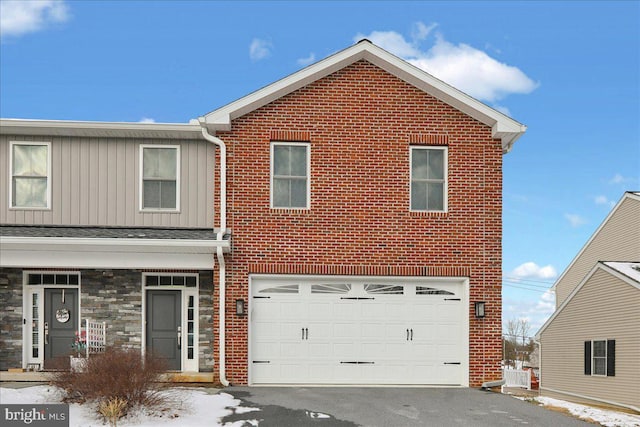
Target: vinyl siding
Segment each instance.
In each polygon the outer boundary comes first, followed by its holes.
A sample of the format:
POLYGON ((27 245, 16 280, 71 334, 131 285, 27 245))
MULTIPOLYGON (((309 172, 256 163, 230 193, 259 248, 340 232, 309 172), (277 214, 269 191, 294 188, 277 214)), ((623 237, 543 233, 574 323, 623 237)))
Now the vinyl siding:
POLYGON ((0 138, 0 169, 2 174, 0 181, 0 224, 123 226, 206 227, 213 227, 215 146, 203 140, 166 141, 149 139, 7 136, 3 134, 0 138), (51 210, 10 209, 9 188, 11 184, 10 157, 10 141, 43 141, 51 143, 51 210), (163 144, 180 146, 181 171, 180 186, 180 212, 140 212, 140 191, 139 160, 141 144, 163 144))
POLYGON ((599 268, 593 274, 541 335, 541 388, 577 394, 599 400, 640 407, 640 395, 638 391, 640 378, 640 290, 599 268), (584 340, 616 339, 615 377, 592 376, 584 375, 584 340))
POLYGON ((640 201, 631 197, 626 197, 609 219, 564 274, 560 281, 556 285, 556 309, 560 306, 598 261, 640 261, 640 201))

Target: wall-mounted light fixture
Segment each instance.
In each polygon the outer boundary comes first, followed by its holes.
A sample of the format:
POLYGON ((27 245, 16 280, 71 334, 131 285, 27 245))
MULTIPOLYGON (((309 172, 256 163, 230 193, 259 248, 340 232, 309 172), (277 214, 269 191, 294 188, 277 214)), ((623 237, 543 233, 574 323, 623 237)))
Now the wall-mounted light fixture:
POLYGON ((475 302, 475 314, 476 318, 484 318, 485 316, 485 302, 483 301, 479 301, 475 302))
POLYGON ((236 315, 240 316, 244 316, 246 314, 245 309, 245 301, 242 299, 238 299, 234 302, 236 302, 236 315))

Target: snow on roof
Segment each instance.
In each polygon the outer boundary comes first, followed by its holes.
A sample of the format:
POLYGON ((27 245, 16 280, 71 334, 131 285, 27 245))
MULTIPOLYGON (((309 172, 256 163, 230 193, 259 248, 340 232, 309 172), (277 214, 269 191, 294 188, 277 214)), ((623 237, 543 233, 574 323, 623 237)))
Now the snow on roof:
POLYGON ((640 262, 604 262, 604 264, 630 278, 636 282, 640 284, 640 262))

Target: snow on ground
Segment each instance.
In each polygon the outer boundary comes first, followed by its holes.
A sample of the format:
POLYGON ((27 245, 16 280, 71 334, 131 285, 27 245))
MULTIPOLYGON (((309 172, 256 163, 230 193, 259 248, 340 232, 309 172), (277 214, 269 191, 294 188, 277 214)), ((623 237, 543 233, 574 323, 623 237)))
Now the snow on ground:
MULTIPOLYGON (((247 422, 253 425, 258 425, 258 420, 246 420, 234 423, 221 424, 221 419, 233 413, 246 413, 260 409, 239 406, 241 401, 226 393, 208 394, 200 389, 176 387, 163 392, 172 404, 167 409, 157 410, 152 413, 142 410, 134 411, 118 421, 118 426, 123 427, 133 426, 140 427, 176 427, 180 426, 201 427, 211 427, 215 426, 230 427, 235 427, 247 422)), ((61 392, 53 386, 34 386, 20 389, 0 388, 0 401, 4 404, 32 404, 61 403, 61 392)), ((103 418, 97 412, 94 405, 70 404, 69 411, 70 427, 104 427, 103 418)))
MULTIPOLYGON (((532 398, 543 406, 549 406, 566 409, 573 415, 584 420, 591 420, 607 427, 640 427, 640 415, 635 415, 618 411, 602 409, 543 396, 532 398)), ((527 398, 517 397, 523 400, 528 400, 527 398)))
MULTIPOLYGON (((259 420, 244 420, 221 425, 222 418, 233 413, 240 414, 260 410, 256 408, 239 406, 241 401, 226 393, 209 394, 201 389, 193 388, 174 387, 166 391, 166 396, 172 403, 169 408, 149 413, 143 410, 136 410, 117 422, 119 427, 177 427, 181 426, 200 427, 237 427, 248 423, 258 427, 259 420)), ((601 409, 546 397, 535 397, 535 401, 544 406, 552 406, 566 409, 575 416, 587 420, 593 420, 607 427, 640 427, 640 415, 634 415, 617 411, 601 409)), ((34 404, 57 403, 61 402, 61 392, 53 386, 33 386, 20 389, 0 388, 0 401, 4 404, 34 404)), ((70 404, 70 427, 102 427, 106 425, 96 411, 93 405, 70 404)), ((328 415, 320 413, 309 413, 310 418, 327 418, 328 415)))

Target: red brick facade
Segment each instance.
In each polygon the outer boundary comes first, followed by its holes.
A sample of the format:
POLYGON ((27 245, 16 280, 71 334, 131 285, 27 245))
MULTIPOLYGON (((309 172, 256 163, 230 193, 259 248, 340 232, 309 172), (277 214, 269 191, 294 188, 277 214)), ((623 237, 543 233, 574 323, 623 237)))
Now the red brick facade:
MULTIPOLYGON (((467 276, 470 284, 469 313, 469 383, 472 387, 501 378, 501 308, 502 148, 500 140, 492 138, 491 128, 373 65, 362 60, 293 92, 233 121, 231 131, 216 133, 227 144, 228 224, 233 236, 233 251, 227 257, 226 373, 232 384, 246 384, 248 379, 248 318, 235 316, 235 299, 242 298, 250 304, 248 278, 251 273, 413 276, 467 276), (309 210, 270 209, 270 142, 277 141, 309 141, 311 162, 311 197, 309 210), (444 213, 411 212, 409 208, 410 148, 414 145, 448 145, 448 211, 444 213), (476 319, 473 313, 473 301, 486 300, 486 319, 476 319)), ((217 372, 219 364, 219 290, 216 285, 214 299, 214 354, 217 372)))

